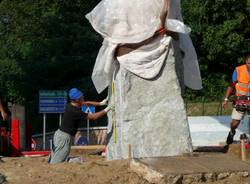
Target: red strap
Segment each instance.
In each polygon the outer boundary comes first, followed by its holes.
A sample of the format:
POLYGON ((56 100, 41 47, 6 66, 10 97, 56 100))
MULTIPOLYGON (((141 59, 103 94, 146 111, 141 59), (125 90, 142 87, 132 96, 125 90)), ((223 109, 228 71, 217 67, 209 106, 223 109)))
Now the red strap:
POLYGON ((159 29, 155 32, 157 35, 165 35, 167 30, 165 30, 167 29, 163 27, 159 29))
POLYGON ((231 81, 230 86, 233 88, 235 88, 236 83, 232 82, 231 81))

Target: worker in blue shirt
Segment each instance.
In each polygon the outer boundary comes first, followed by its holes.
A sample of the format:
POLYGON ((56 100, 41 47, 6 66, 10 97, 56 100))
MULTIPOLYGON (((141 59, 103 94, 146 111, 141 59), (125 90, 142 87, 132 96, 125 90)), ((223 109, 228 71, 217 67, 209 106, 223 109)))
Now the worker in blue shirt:
POLYGON ((84 96, 83 92, 82 92, 76 88, 72 88, 69 92, 70 103, 68 104, 67 104, 63 117, 62 123, 58 130, 55 133, 53 139, 53 148, 50 156, 49 163, 54 164, 66 161, 66 160, 69 155, 72 142, 73 138, 75 135, 79 127, 87 118, 91 120, 95 120, 105 115, 108 111, 112 109, 111 105, 106 107, 105 109, 95 113, 89 114, 87 114, 81 110, 82 106, 85 105, 92 105, 97 106, 106 105, 107 103, 107 99, 106 99, 101 102, 90 102, 92 101, 85 102, 84 100, 84 96))

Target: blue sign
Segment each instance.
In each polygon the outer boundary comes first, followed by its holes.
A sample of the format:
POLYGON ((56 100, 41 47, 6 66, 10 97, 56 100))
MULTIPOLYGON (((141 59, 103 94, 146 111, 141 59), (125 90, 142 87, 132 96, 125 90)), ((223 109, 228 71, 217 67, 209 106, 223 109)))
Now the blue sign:
POLYGON ((39 113, 64 113, 66 107, 67 101, 67 93, 66 91, 52 90, 41 90, 43 91, 39 91, 39 113))
POLYGON ((95 107, 93 106, 82 106, 82 111, 88 114, 88 113, 92 113, 90 114, 95 113, 95 107))

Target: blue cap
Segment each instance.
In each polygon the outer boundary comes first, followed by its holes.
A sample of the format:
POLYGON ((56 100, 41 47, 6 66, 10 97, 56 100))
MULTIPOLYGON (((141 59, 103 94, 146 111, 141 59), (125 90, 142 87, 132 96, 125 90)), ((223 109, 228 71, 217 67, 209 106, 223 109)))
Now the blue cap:
POLYGON ((71 90, 70 88, 69 94, 69 98, 72 100, 76 100, 80 99, 83 95, 83 93, 79 90, 76 88, 72 88, 71 90))

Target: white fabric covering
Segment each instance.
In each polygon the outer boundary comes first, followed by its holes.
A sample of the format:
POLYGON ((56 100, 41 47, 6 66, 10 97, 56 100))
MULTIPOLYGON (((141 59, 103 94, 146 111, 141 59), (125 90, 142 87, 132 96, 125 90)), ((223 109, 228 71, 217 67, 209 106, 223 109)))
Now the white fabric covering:
MULTIPOLYGON (((115 57, 114 56, 115 50, 118 44, 131 43, 137 43, 151 37, 160 27, 160 16, 162 9, 164 0, 102 0, 86 17, 90 22, 95 30, 103 36, 104 40, 103 44, 98 54, 92 76, 92 80, 99 94, 101 92, 111 83, 114 68, 115 57)), ((183 58, 184 74, 184 81, 185 85, 193 89, 201 89, 201 78, 196 53, 189 35, 190 29, 183 24, 180 8, 180 0, 170 0, 168 18, 165 24, 168 30, 180 33, 179 36, 180 48, 185 53, 183 58)), ((135 63, 131 62, 127 63, 121 63, 130 71, 141 77, 150 78, 158 74, 154 71, 159 71, 160 63, 164 63, 164 55, 167 52, 161 52, 162 46, 153 50, 141 52, 139 51, 134 51, 135 55, 141 58, 141 63, 135 63), (149 57, 150 52, 154 52, 159 55, 152 60, 151 61, 152 63, 147 62, 147 57, 149 57), (150 74, 150 76, 140 75, 141 73, 145 74, 145 67, 150 74), (159 63, 157 65, 153 63, 159 63), (162 53, 161 56, 158 54, 162 53)), ((170 39, 166 42, 170 43, 170 39)))
POLYGON ((158 75, 165 61, 165 59, 168 53, 168 47, 170 43, 172 37, 168 37, 164 36, 165 37, 160 37, 155 40, 149 44, 143 46, 131 52, 120 57, 117 57, 117 59, 122 66, 129 71, 143 78, 148 79, 152 79, 158 75))

